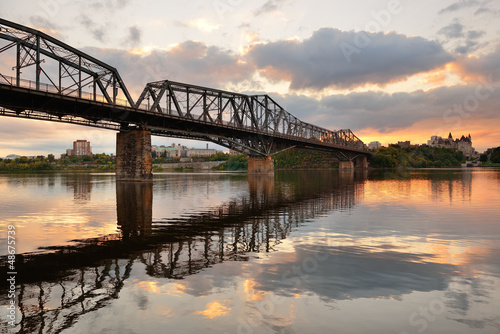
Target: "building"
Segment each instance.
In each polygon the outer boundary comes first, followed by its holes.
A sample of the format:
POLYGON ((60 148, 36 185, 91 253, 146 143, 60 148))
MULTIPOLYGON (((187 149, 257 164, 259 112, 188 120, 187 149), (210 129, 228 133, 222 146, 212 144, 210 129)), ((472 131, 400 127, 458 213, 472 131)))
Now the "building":
POLYGON ((381 143, 378 141, 373 141, 368 144, 368 148, 371 149, 379 149, 377 148, 381 147, 381 143))
POLYGON ((92 154, 90 142, 86 140, 77 140, 73 142, 73 155, 80 156, 90 155, 92 154))
POLYGON ((184 158, 201 157, 205 157, 214 155, 218 152, 214 149, 209 149, 207 143, 207 148, 205 149, 188 148, 179 144, 173 144, 170 146, 165 146, 163 145, 159 146, 153 145, 152 149, 156 154, 157 157, 174 158, 184 158))
POLYGON ((153 145, 152 147, 152 151, 155 152, 157 157, 174 158, 178 158, 182 157, 182 152, 183 152, 188 149, 184 146, 172 144, 171 146, 165 146, 163 145, 159 146, 153 145))
POLYGON ((396 144, 402 148, 409 148, 411 145, 410 141, 406 141, 402 142, 403 141, 398 141, 398 144, 396 144))
POLYGON ((73 149, 67 149, 66 151, 66 155, 69 156, 81 156, 92 155, 92 152, 90 142, 86 140, 77 140, 73 142, 73 149))
POLYGON ((472 142, 470 134, 467 136, 462 135, 460 139, 454 139, 450 131, 448 138, 444 139, 439 136, 432 136, 430 140, 427 142, 430 147, 441 147, 455 149, 463 152, 466 157, 476 157, 477 153, 472 146, 472 142))
POLYGON ((198 149, 192 148, 188 149, 186 153, 186 157, 206 157, 211 156, 216 154, 218 152, 214 149, 209 149, 207 143, 206 148, 207 149, 198 149))

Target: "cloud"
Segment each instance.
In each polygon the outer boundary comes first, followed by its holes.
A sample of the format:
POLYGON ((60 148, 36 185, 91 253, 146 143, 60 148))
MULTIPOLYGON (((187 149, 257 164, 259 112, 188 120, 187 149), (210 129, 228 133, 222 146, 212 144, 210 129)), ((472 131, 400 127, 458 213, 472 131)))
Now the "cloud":
POLYGON ((456 22, 444 27, 438 31, 438 34, 443 35, 448 38, 459 38, 464 36, 463 27, 462 23, 456 22))
POLYGON ((469 54, 471 52, 477 50, 479 46, 478 39, 485 35, 485 31, 479 30, 474 30, 464 31, 464 27, 457 19, 456 22, 450 24, 440 29, 438 32, 439 35, 443 35, 447 39, 446 42, 456 39, 463 39, 459 42, 462 43, 454 48, 454 52, 463 55, 469 54))
POLYGON ((474 14, 474 15, 478 15, 493 12, 490 9, 486 8, 480 8, 478 9, 477 9, 475 13, 474 14))
POLYGON ((477 95, 478 85, 467 85, 445 86, 425 91, 420 90, 409 92, 386 93, 373 91, 331 95, 319 100, 301 95, 287 95, 276 99, 285 109, 302 120, 331 129, 349 128, 356 132, 362 129, 369 129, 387 133, 407 128, 421 121, 432 119, 440 119, 449 123, 455 123, 460 117, 465 120, 473 118, 484 120, 498 117, 498 106, 500 102, 500 83, 492 93, 481 85, 480 94, 489 96, 478 101, 478 106, 472 112, 463 106, 477 100, 473 99, 477 95))
POLYGON ((109 25, 105 26, 101 25, 100 26, 86 15, 82 14, 77 19, 81 25, 82 25, 86 28, 88 32, 90 32, 95 39, 101 42, 104 42, 104 38, 109 28, 109 25))
POLYGON ((250 47, 247 56, 248 60, 260 69, 261 74, 272 80, 278 81, 283 80, 290 81, 290 89, 323 89, 328 87, 343 88, 349 88, 371 84, 383 85, 393 82, 406 80, 409 76, 439 67, 453 60, 452 56, 443 50, 442 46, 436 42, 419 37, 408 37, 402 34, 390 33, 346 32, 330 28, 324 28, 317 31, 308 39, 301 41, 294 40, 278 41, 265 44, 257 44, 250 47))
POLYGON ((35 28, 36 29, 42 29, 55 31, 60 30, 59 26, 53 22, 42 16, 36 15, 29 17, 30 24, 31 23, 35 28))
POLYGON ((460 54, 464 55, 476 50, 477 50, 478 46, 478 43, 471 40, 467 40, 464 44, 457 47, 456 47, 454 51, 459 54, 460 54))
POLYGON ((454 64, 456 71, 467 81, 473 81, 477 82, 479 79, 486 80, 490 77, 495 82, 500 82, 500 57, 498 57, 500 50, 500 43, 493 52, 479 57, 470 57, 458 59, 454 64))
POLYGON ((285 2, 285 0, 269 0, 260 7, 254 11, 254 16, 258 16, 267 13, 275 11, 279 9, 285 2))
POLYGON ((142 40, 142 30, 135 25, 128 28, 128 35, 125 40, 125 44, 131 46, 137 46, 141 44, 142 40))
POLYGON ((441 10, 437 13, 441 14, 458 11, 458 10, 469 7, 480 5, 480 2, 476 0, 461 0, 457 2, 456 2, 441 10))
POLYGON ((485 31, 482 31, 472 30, 467 32, 467 38, 470 39, 477 39, 485 35, 485 31))
POLYGON ((202 42, 186 41, 167 50, 158 50, 148 51, 134 50, 134 53, 123 50, 109 49, 87 48, 84 51, 118 69, 129 90, 139 95, 146 83, 153 81, 168 80, 184 82, 212 87, 222 87, 228 83, 236 83, 246 80, 253 75, 254 69, 248 64, 240 60, 238 56, 231 51, 214 46, 208 46, 202 42))
POLYGON ((215 30, 221 29, 221 25, 208 22, 207 20, 203 18, 198 18, 200 19, 193 20, 186 23, 187 26, 196 28, 197 29, 201 31, 207 32, 211 32, 215 30))
POLYGON ((130 4, 131 0, 109 0, 105 1, 88 1, 84 2, 86 6, 93 8, 95 10, 118 10, 123 9, 130 4))

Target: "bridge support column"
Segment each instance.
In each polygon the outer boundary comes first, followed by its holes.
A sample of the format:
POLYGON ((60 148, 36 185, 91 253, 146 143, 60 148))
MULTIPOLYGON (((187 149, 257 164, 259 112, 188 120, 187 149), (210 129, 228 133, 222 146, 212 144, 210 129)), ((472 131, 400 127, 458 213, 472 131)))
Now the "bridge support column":
POLYGON ((354 169, 354 165, 353 161, 339 161, 339 170, 350 170, 354 169))
POLYGON ((355 167, 358 168, 367 169, 368 167, 368 160, 366 156, 358 156, 355 161, 355 167))
POLYGON ((150 131, 139 129, 141 130, 122 131, 117 134, 116 155, 116 177, 118 181, 152 181, 152 166, 151 143, 151 133, 150 131))
POLYGON ((248 173, 251 174, 274 174, 274 163, 273 159, 269 156, 264 158, 259 158, 249 157, 248 164, 248 173))

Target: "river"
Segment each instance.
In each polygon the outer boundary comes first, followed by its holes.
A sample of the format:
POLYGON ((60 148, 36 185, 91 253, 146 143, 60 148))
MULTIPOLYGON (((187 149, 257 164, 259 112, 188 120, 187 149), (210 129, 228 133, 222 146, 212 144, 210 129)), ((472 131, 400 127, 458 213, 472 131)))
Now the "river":
POLYGON ((171 173, 155 174, 153 183, 116 183, 114 174, 0 174, 0 240, 3 254, 7 254, 7 244, 14 239, 15 262, 9 263, 7 255, 2 256, 3 275, 1 287, 0 333, 269 333, 500 333, 500 169, 470 168, 400 171, 318 171, 276 172, 275 177, 228 173, 171 173), (9 286, 11 275, 16 283, 9 286))

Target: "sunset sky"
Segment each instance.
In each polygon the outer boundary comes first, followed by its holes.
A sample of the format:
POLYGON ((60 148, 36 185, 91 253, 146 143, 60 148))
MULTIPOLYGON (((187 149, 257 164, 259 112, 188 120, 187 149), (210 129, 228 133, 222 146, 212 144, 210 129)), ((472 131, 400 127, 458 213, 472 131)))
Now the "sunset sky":
MULTIPOLYGON (((117 68, 135 100, 148 82, 166 79, 245 93, 267 93, 288 111, 303 120, 329 129, 349 128, 367 144, 378 139, 383 145, 408 139, 413 143, 425 143, 432 135, 447 136, 450 131, 454 137, 471 134, 474 148, 480 152, 490 147, 500 146, 500 1, 484 0, 375 0, 371 1, 267 0, 258 1, 226 0, 192 1, 112 0, 108 1, 21 0, 0 2, 0 16, 5 19, 40 30, 117 68)), ((56 154, 64 153, 77 138, 91 140, 94 153, 115 153, 115 132, 71 125, 0 117, 0 158, 12 153, 21 155, 56 154)), ((153 144, 183 143, 189 146, 204 147, 205 143, 183 140, 153 137, 153 144)), ((0 70, 11 76, 15 74, 0 56, 0 70)))

